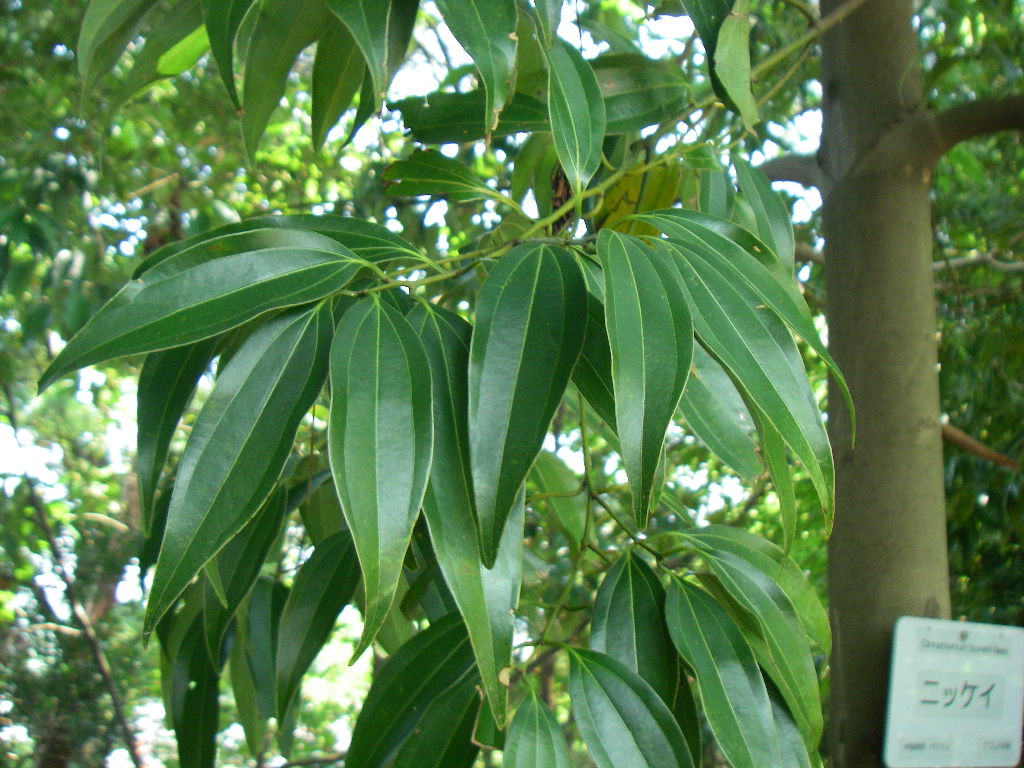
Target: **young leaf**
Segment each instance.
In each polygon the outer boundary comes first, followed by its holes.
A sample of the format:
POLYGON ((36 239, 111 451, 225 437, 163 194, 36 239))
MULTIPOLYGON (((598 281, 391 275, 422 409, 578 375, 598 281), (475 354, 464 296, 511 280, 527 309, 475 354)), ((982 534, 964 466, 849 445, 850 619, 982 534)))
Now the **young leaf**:
POLYGON ((694 768, 691 755, 682 732, 665 703, 643 679, 616 659, 599 652, 575 648, 570 650, 569 692, 575 719, 592 758, 599 768, 694 768))
POLYGON ((271 310, 313 302, 343 288, 359 270, 355 255, 336 241, 312 232, 299 233, 281 230, 254 230, 208 241, 166 259, 120 289, 68 343, 43 374, 39 384, 41 390, 66 373, 94 363, 126 355, 181 346, 211 337, 271 310))
POLYGON ((751 129, 759 120, 758 107, 751 91, 750 78, 751 74, 749 45, 750 29, 750 18, 748 14, 732 12, 724 19, 718 33, 718 41, 713 55, 714 69, 724 90, 741 116, 747 129, 751 129))
POLYGON ((147 633, 175 601, 195 574, 250 520, 273 489, 281 473, 299 423, 321 389, 326 372, 326 352, 333 326, 329 305, 324 304, 312 309, 280 315, 255 331, 223 370, 193 429, 179 465, 166 528, 147 607, 146 624, 147 633))
POLYGON ((505 521, 536 456, 579 353, 584 335, 586 291, 583 278, 572 256, 560 247, 523 245, 507 253, 492 270, 477 300, 477 321, 472 338, 469 367, 468 423, 473 483, 480 531, 482 560, 489 568, 494 564, 505 521))
POLYGON ((471 768, 474 764, 479 748, 472 740, 474 726, 481 704, 475 679, 471 674, 443 693, 429 704, 417 726, 405 741, 390 768, 422 768, 429 765, 439 768, 471 768))
POLYGON ((394 162, 384 171, 384 178, 388 185, 388 191, 395 195, 427 195, 446 198, 455 201, 464 201, 478 199, 502 199, 502 195, 489 187, 467 166, 434 150, 418 150, 408 159, 394 162))
POLYGON ((599 166, 606 129, 605 106, 597 79, 591 66, 576 49, 563 40, 558 39, 545 53, 549 70, 548 89, 548 105, 554 142, 558 157, 579 207, 579 195, 599 166))
POLYGON ((236 108, 241 107, 235 83, 234 72, 234 42, 242 21, 255 0, 202 0, 204 20, 210 44, 211 52, 217 64, 221 77, 236 108))
POLYGON ((311 120, 312 138, 315 146, 320 147, 326 139, 327 134, 348 108, 361 87, 366 66, 363 55, 345 26, 336 19, 332 19, 322 37, 318 40, 312 75, 312 97, 311 120))
POLYGON ((330 15, 323 0, 261 0, 254 11, 257 15, 248 44, 244 74, 242 128, 246 150, 250 158, 254 158, 257 147, 271 116, 285 92, 289 72, 300 52, 320 37, 328 26, 330 15))
POLYGON ((608 654, 642 677, 669 706, 674 702, 677 690, 679 670, 676 655, 666 627, 663 612, 665 592, 654 571, 630 548, 618 560, 606 574, 598 590, 594 604, 590 645, 592 649, 608 654))
POLYGON ((682 287, 671 264, 636 238, 602 229, 598 239, 598 254, 601 259, 605 278, 606 318, 614 384, 617 432, 621 441, 623 459, 632 494, 634 519, 641 528, 646 525, 648 511, 657 500, 658 469, 666 432, 684 389, 693 354, 693 327, 682 287))
POLYGON ((299 570, 282 611, 278 629, 276 668, 277 717, 283 718, 289 705, 298 689, 303 676, 330 635, 340 611, 350 600, 361 576, 351 537, 347 532, 339 532, 320 543, 299 570))
POLYGON ((423 720, 432 703, 446 691, 475 675, 472 651, 464 626, 458 614, 451 614, 418 633, 389 657, 376 674, 356 722, 346 760, 346 768, 382 768, 388 764, 423 720))
POLYGON ((473 59, 486 91, 485 121, 488 133, 497 125, 499 115, 510 94, 510 86, 515 64, 515 37, 517 14, 514 0, 437 0, 437 6, 451 32, 473 59))
POLYGON ((531 689, 528 696, 519 707, 510 727, 503 755, 503 767, 511 768, 570 768, 570 759, 568 749, 561 727, 551 710, 542 702, 536 692, 531 689))
POLYGON ((674 578, 669 587, 666 603, 666 616, 670 634, 678 651, 694 673, 700 693, 700 699, 712 730, 726 758, 736 768, 782 768, 779 745, 773 725, 771 704, 759 669, 748 644, 728 614, 705 591, 674 578))
POLYGON ((88 5, 83 19, 76 51, 79 69, 83 79, 83 92, 90 91, 98 79, 108 72, 118 60, 134 37, 143 19, 153 6, 152 0, 92 0, 88 5))
POLYGON ((188 346, 152 353, 147 357, 139 378, 137 401, 137 415, 138 435, 137 462, 140 502, 144 534, 149 535, 152 529, 152 510, 156 489, 174 432, 181 417, 191 398, 200 377, 208 368, 214 352, 216 339, 207 339, 188 346))
POLYGON ((514 617, 521 579, 524 511, 521 497, 506 522, 493 569, 485 568, 481 562, 479 537, 475 521, 467 421, 467 371, 472 327, 460 317, 441 308, 418 304, 407 317, 422 341, 431 363, 435 439, 431 470, 423 507, 438 564, 467 626, 485 692, 496 719, 504 724, 508 689, 498 681, 500 671, 511 664, 514 617))
POLYGON ((402 314, 377 297, 362 299, 342 316, 331 352, 330 369, 332 399, 328 439, 330 461, 338 494, 360 560, 365 594, 364 633, 354 656, 360 655, 371 642, 386 617, 394 597, 406 553, 425 490, 433 445, 430 368, 423 346, 402 314))

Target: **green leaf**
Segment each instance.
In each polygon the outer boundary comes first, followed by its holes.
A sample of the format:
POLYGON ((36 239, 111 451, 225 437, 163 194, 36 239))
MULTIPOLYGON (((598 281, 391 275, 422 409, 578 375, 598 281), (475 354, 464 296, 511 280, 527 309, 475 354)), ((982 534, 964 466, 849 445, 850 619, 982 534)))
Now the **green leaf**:
POLYGON ((689 97, 688 84, 676 63, 651 59, 643 55, 624 53, 611 53, 597 57, 591 63, 604 99, 607 123, 606 133, 614 134, 637 131, 679 114, 683 109, 689 97))
POLYGON ((246 744, 251 754, 258 754, 264 749, 267 732, 267 717, 260 713, 256 699, 257 695, 255 681, 249 668, 247 656, 248 640, 247 622, 238 621, 236 625, 235 634, 231 647, 230 662, 230 681, 240 724, 243 726, 246 738, 246 744))
POLYGON ((320 543, 298 571, 282 612, 278 629, 276 668, 277 717, 283 718, 289 705, 298 689, 303 676, 331 634, 340 611, 350 601, 360 578, 360 572, 351 537, 347 532, 339 532, 320 543))
POLYGON ((721 263, 705 248, 701 249, 682 242, 658 243, 659 248, 677 255, 676 262, 690 296, 696 333, 701 342, 732 375, 749 405, 755 408, 780 434, 796 457, 803 463, 816 489, 829 524, 834 510, 834 464, 827 436, 802 363, 792 337, 777 315, 734 275, 720 269, 721 263))
POLYGON ((485 121, 488 133, 497 125, 499 115, 510 94, 515 62, 515 34, 517 19, 515 0, 437 0, 437 5, 450 31, 473 59, 486 93, 485 121))
POLYGON ((514 619, 521 579, 524 511, 521 497, 505 525, 493 569, 485 568, 481 562, 478 530, 475 521, 467 420, 469 346, 472 328, 462 317, 437 307, 419 303, 407 317, 422 341, 430 361, 435 436, 430 478, 422 506, 439 566, 467 626, 486 694, 495 718, 504 724, 508 689, 498 681, 501 670, 511 665, 514 619))
POLYGON ((563 248, 545 245, 521 245, 509 252, 493 268, 478 296, 469 365, 468 425, 473 482, 483 561, 490 568, 494 563, 506 520, 543 440, 571 373, 583 341, 586 306, 586 291, 583 278, 572 256, 563 248))
POLYGON ((433 438, 430 367, 422 344, 402 314, 377 297, 362 299, 342 316, 331 352, 330 369, 332 399, 328 437, 330 461, 338 494, 361 564, 365 594, 364 633, 353 658, 365 651, 388 614, 402 570, 402 565, 423 498, 431 461, 433 438))
POLYGON ((732 10, 734 0, 682 0, 683 5, 693 24, 704 46, 714 92, 730 107, 729 95, 720 79, 715 66, 720 30, 725 20, 732 10))
POLYGON ((457 614, 451 614, 414 636, 391 656, 374 676, 373 682, 356 722, 346 760, 346 768, 384 768, 420 724, 434 701, 448 690, 475 675, 472 651, 463 623, 457 614))
POLYGON ((537 9, 537 16, 544 47, 550 47, 557 38, 557 31, 561 18, 563 0, 535 0, 534 4, 537 9))
POLYGON ((329 306, 324 304, 312 309, 280 315, 253 332, 222 372, 196 422, 179 465, 166 528, 147 607, 146 630, 150 630, 176 600, 193 576, 249 521, 270 494, 281 473, 299 423, 321 389, 326 371, 326 351, 333 325, 329 306))
MULTIPOLYGON (((572 375, 572 381, 588 403, 607 424, 614 430, 616 426, 614 388, 612 377, 611 355, 606 325, 604 307, 600 299, 588 290, 587 301, 587 322, 583 345, 572 375)), ((603 278, 600 287, 603 289, 603 278)))
POLYGON ((161 471, 166 460, 170 443, 179 421, 192 396, 200 377, 209 367, 216 345, 216 339, 208 339, 188 346, 153 353, 147 357, 139 377, 137 401, 137 423, 138 431, 137 466, 143 533, 148 536, 152 530, 154 499, 161 471))
POLYGON ((743 635, 728 614, 705 591, 673 577, 666 600, 666 616, 670 634, 678 651, 694 673, 707 719, 725 757, 736 768, 782 768, 779 745, 774 729, 771 703, 754 656, 743 635))
MULTIPOLYGON (((282 610, 286 600, 288 590, 281 584, 265 576, 258 579, 237 617, 236 625, 244 625, 244 633, 246 641, 245 658, 254 686, 254 697, 257 711, 261 717, 268 718, 276 714, 276 697, 275 660, 277 653, 278 630, 282 610)), ((279 723, 278 739, 284 726, 279 723)))
POLYGON ((574 648, 570 650, 569 692, 575 719, 593 760, 599 768, 694 768, 690 753, 678 724, 661 698, 642 678, 616 659, 599 652, 574 648))
POLYGON ((762 452, 778 498, 785 551, 788 553, 795 539, 798 519, 793 475, 788 464, 785 443, 781 435, 773 425, 762 418, 757 418, 758 430, 762 439, 762 452))
POLYGON ((391 79, 404 58, 410 38, 418 6, 418 0, 389 0, 385 3, 375 0, 326 0, 330 10, 345 24, 362 53, 366 62, 369 81, 369 94, 374 110, 384 98, 391 79))
POLYGON ((210 44, 211 52, 217 64, 220 74, 235 107, 240 108, 241 104, 236 87, 234 75, 234 41, 244 18, 255 0, 202 0, 204 20, 210 44))
POLYGON ((289 72, 299 54, 322 35, 331 20, 324 0, 260 0, 254 10, 256 17, 247 49, 242 104, 242 131, 246 149, 250 158, 255 157, 256 149, 270 119, 285 92, 289 72))
POLYGON ((280 230, 256 230, 208 240, 165 260, 121 288, 68 343, 44 373, 40 381, 40 391, 66 373, 91 364, 126 355, 186 345, 219 334, 271 310, 313 302, 343 288, 360 269, 353 252, 331 239, 311 232, 303 233, 280 230))
POLYGON ((581 487, 580 479, 557 455, 543 449, 537 456, 530 477, 541 497, 532 500, 532 506, 539 508, 547 507, 549 515, 556 521, 567 539, 572 550, 577 551, 582 543, 587 524, 588 502, 585 491, 581 487))
POLYGON ((590 647, 613 657, 644 679, 669 707, 673 704, 677 691, 679 670, 675 652, 665 624, 663 609, 665 594, 664 589, 653 571, 632 549, 627 549, 605 575, 597 592, 593 612, 590 647))
POLYGON ((312 98, 311 121, 313 143, 317 148, 323 144, 329 131, 349 107, 361 87, 366 66, 363 56, 346 27, 336 19, 332 19, 322 37, 318 40, 312 75, 312 98))
POLYGON ((753 646, 760 662, 778 688, 793 715, 809 749, 817 748, 823 727, 817 675, 813 666, 810 648, 800 622, 789 599, 770 577, 740 558, 727 552, 721 552, 705 558, 725 590, 755 624, 764 643, 763 649, 753 646))
POLYGON ((527 697, 519 707, 510 727, 503 755, 503 768, 570 768, 570 759, 568 749, 561 727, 551 710, 541 701, 535 690, 531 689, 527 697))
POLYGON ((775 728, 779 738, 783 756, 784 764, 793 768, 812 768, 807 748, 800 731, 786 707, 775 695, 771 695, 771 699, 775 728))
POLYGON ((795 243, 790 215, 781 196, 772 189, 771 183, 763 173, 736 156, 733 160, 742 194, 754 212, 758 235, 782 264, 787 274, 792 275, 795 258, 795 243))
MULTIPOLYGON (((437 92, 424 96, 411 97, 390 103, 389 108, 402 111, 402 120, 414 139, 424 144, 463 143, 484 138, 487 134, 484 114, 487 107, 487 94, 481 88, 465 93, 437 92)), ((521 132, 533 132, 550 130, 545 103, 525 94, 515 93, 500 114, 498 124, 491 129, 491 137, 501 137, 521 132)))
POLYGON ((457 202, 477 199, 504 199, 501 194, 487 186, 482 179, 464 164, 435 150, 416 150, 409 159, 394 162, 383 172, 389 194, 400 195, 429 195, 433 197, 443 197, 457 202))
POLYGON ((634 519, 639 527, 645 527, 649 509, 653 507, 660 491, 659 470, 665 436, 684 389, 693 354, 693 327, 683 289, 671 264, 663 255, 654 252, 637 238, 603 229, 598 238, 598 254, 605 272, 606 318, 614 384, 617 432, 621 443, 623 461, 632 491, 634 519))
POLYGON ((605 106, 597 79, 591 66, 576 49, 563 40, 558 39, 545 53, 549 69, 548 90, 548 106, 554 143, 559 160, 578 203, 580 194, 600 165, 602 146, 606 131, 605 106))
POLYGON ((680 403, 680 411, 691 430, 720 458, 750 484, 763 472, 753 435, 755 423, 735 385, 725 371, 698 343, 694 348, 693 366, 680 403))
POLYGON ((725 18, 719 30, 718 41, 713 58, 715 71, 722 85, 742 119, 747 129, 752 129, 760 119, 757 104, 752 93, 750 84, 751 74, 749 45, 750 29, 750 18, 747 13, 733 13, 725 18))
POLYGON ((428 706, 417 726, 403 744, 391 768, 422 768, 429 765, 439 768, 471 768, 474 764, 479 748, 472 740, 474 726, 481 704, 474 677, 469 676, 433 700, 428 706))
POLYGON ((86 9, 79 36, 76 53, 80 72, 83 78, 83 92, 88 92, 94 87, 98 79, 108 72, 119 59, 135 36, 144 17, 156 3, 156 0, 91 0, 86 9))

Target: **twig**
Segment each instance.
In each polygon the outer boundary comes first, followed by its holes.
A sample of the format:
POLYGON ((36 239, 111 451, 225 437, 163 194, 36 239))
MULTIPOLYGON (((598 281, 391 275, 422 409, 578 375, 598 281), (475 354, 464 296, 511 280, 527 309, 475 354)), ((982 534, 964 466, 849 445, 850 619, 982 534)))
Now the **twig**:
POLYGON ((288 761, 280 765, 280 768, 292 768, 302 766, 310 766, 336 764, 344 761, 347 754, 343 752, 333 753, 333 754, 303 758, 288 761))
POLYGON ((981 458, 999 465, 1018 471, 1022 468, 1019 462, 987 446, 961 430, 949 424, 943 424, 941 430, 943 439, 981 458))

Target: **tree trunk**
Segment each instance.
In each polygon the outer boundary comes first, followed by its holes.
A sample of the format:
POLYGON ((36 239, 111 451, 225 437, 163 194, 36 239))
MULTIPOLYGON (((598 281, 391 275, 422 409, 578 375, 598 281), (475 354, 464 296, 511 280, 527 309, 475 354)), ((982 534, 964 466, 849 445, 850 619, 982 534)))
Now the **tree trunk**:
MULTIPOLYGON (((856 444, 851 447, 849 415, 838 396, 830 397, 829 428, 836 456, 837 518, 829 549, 829 597, 835 642, 832 661, 829 748, 833 768, 880 767, 892 626, 898 615, 949 617, 949 596, 938 385, 930 207, 931 158, 915 147, 901 127, 921 108, 921 90, 910 0, 871 0, 823 38, 823 138, 818 160, 827 179, 823 212, 826 243, 826 281, 830 348, 851 387, 857 415, 856 444)), ((823 16, 842 3, 823 0, 823 16)))

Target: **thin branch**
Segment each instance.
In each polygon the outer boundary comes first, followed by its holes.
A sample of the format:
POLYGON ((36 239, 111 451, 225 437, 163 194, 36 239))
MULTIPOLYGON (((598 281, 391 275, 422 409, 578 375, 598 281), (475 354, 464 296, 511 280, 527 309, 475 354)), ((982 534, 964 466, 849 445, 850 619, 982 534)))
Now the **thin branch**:
POLYGON ((815 155, 803 155, 789 154, 776 157, 759 166, 760 170, 772 181, 785 181, 798 183, 806 187, 815 187, 820 189, 825 185, 826 179, 815 155))
POLYGON ((958 143, 969 139, 1005 130, 1024 130, 1024 93, 1014 95, 981 99, 952 107, 930 115, 935 136, 933 160, 936 160, 958 143))
POLYGON ((345 759, 346 753, 340 752, 327 755, 310 757, 291 760, 280 765, 280 768, 297 768, 301 766, 315 766, 337 764, 342 763, 345 759))
POLYGON ((937 261, 933 262, 933 271, 937 272, 959 268, 983 265, 989 266, 1001 272, 1019 272, 1024 271, 1024 261, 1004 261, 997 259, 991 252, 986 254, 972 255, 937 261))
POLYGON ((990 462, 1018 471, 1022 468, 1020 463, 1008 456, 987 446, 961 430, 949 424, 942 424, 941 433, 944 440, 964 450, 990 462))

